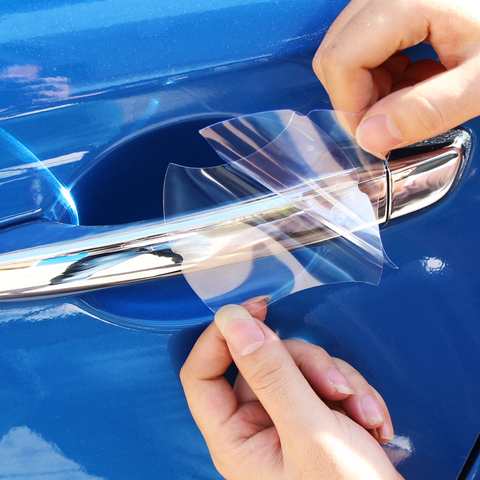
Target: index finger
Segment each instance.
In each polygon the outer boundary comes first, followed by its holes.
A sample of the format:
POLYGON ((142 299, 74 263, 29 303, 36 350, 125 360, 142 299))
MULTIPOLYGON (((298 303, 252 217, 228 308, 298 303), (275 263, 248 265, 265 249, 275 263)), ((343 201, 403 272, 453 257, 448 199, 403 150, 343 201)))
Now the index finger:
POLYGON ((232 359, 223 337, 214 323, 211 323, 198 339, 180 372, 180 377, 190 411, 197 425, 205 437, 214 437, 220 426, 233 416, 238 407, 237 400, 232 388, 223 375, 231 363, 232 359))
MULTIPOLYGON (((197 425, 206 438, 216 438, 218 428, 230 419, 238 409, 238 403, 237 398, 229 383, 223 376, 232 362, 232 358, 224 338, 214 323, 211 323, 198 339, 180 372, 180 377, 190 411, 197 425)), ((268 297, 263 296, 247 300, 245 307, 249 310, 251 315, 261 321, 265 321, 268 297)))
POLYGON ((272 330, 262 323, 252 318, 244 308, 233 304, 220 308, 215 317, 215 323, 225 338, 240 373, 263 406, 275 425, 282 443, 282 449, 298 449, 296 439, 292 438, 292 433, 302 429, 303 435, 315 435, 319 428, 323 430, 331 428, 333 417, 330 410, 318 397, 299 369, 284 344, 272 330))
MULTIPOLYGON (((317 52, 317 56, 321 55, 335 37, 344 27, 370 0, 352 0, 341 12, 329 28, 317 52)), ((316 73, 322 83, 325 87, 324 78, 321 69, 317 69, 316 73)))
POLYGON ((338 110, 362 115, 370 105, 375 91, 371 70, 381 65, 396 52, 417 44, 424 40, 429 35, 429 25, 425 15, 400 2, 382 2, 372 0, 355 14, 331 40, 327 46, 319 51, 314 60, 314 69, 318 77, 324 79, 323 83, 329 94, 333 107, 338 110))

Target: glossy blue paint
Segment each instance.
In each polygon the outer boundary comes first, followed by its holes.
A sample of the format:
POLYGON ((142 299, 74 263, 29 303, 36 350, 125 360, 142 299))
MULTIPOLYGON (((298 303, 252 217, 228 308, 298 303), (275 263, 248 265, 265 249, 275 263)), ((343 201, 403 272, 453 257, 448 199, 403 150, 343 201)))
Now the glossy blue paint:
POLYGON ((319 38, 345 3, 326 1, 313 2, 305 1, 214 0, 201 2, 191 0, 175 3, 162 0, 98 0, 75 2, 41 2, 9 2, 1 4, 5 12, 0 19, 0 42, 3 52, 1 62, 7 91, 1 102, 8 112, 18 112, 55 102, 69 102, 105 91, 113 91, 147 82, 175 82, 198 71, 236 63, 295 53, 317 46, 319 38))
MULTIPOLYGON (((105 225, 161 217, 163 172, 170 161, 199 167, 217 163, 218 157, 195 131, 219 119, 265 110, 289 108, 304 112, 328 106, 328 98, 311 71, 310 61, 323 33, 346 1, 239 1, 183 2, 177 5, 155 0, 62 1, 6 1, 0 7, 0 127, 32 151, 72 193, 82 225, 105 225)), ((50 478, 109 479, 218 478, 204 443, 189 414, 178 378, 179 368, 212 314, 179 277, 61 298, 0 304, 0 476, 12 478, 44 474, 50 478)), ((268 323, 284 338, 295 337, 314 342, 356 366, 387 399, 400 440, 387 449, 406 479, 456 479, 480 429, 477 405, 480 392, 479 250, 476 245, 480 211, 479 158, 476 150, 456 191, 437 206, 383 229, 384 248, 400 270, 386 270, 379 288, 361 284, 335 284, 294 294, 271 306, 268 323)), ((53 231, 31 223, 25 230, 48 236, 53 231)), ((59 205, 53 211, 63 222, 71 221, 59 205)), ((0 229, 2 249, 13 230, 0 229)), ((468 123, 474 134, 480 130, 479 119, 468 123)), ((429 49, 418 49, 413 56, 432 55, 429 49)))

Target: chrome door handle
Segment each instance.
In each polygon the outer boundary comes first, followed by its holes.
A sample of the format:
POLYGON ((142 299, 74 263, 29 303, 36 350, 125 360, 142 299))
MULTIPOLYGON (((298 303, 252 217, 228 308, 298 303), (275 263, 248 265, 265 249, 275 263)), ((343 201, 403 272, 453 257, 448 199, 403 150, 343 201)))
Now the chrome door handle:
MULTIPOLYGON (((0 248, 0 301, 71 293, 120 285, 180 274, 184 259, 170 249, 170 242, 202 235, 204 231, 214 228, 235 229, 239 222, 264 218, 273 212, 286 218, 294 212, 294 206, 278 196, 272 195, 230 206, 223 207, 203 216, 184 217, 166 227, 163 221, 149 221, 133 224, 109 227, 78 227, 40 220, 7 228, 2 232, 0 248), (53 239, 49 244, 34 244, 39 232, 53 239)), ((384 224, 391 220, 427 207, 444 197, 458 182, 464 170, 470 152, 471 134, 463 128, 457 128, 426 142, 394 152, 379 174, 382 185, 382 197, 379 202, 378 223, 384 224)), ((312 244, 333 237, 330 231, 319 229, 315 234, 303 239, 303 245, 312 244)), ((371 178, 365 179, 359 171, 359 189, 368 194, 371 178)), ((293 249, 286 239, 281 239, 282 248, 293 249)), ((226 264, 242 260, 238 258, 225 259, 226 264)))
POLYGON ((388 221, 420 210, 437 202, 456 186, 462 175, 469 157, 472 141, 470 132, 462 128, 456 128, 440 136, 412 147, 392 152, 388 162, 389 163, 391 192, 388 216, 388 221), (410 150, 409 156, 404 154, 410 150))

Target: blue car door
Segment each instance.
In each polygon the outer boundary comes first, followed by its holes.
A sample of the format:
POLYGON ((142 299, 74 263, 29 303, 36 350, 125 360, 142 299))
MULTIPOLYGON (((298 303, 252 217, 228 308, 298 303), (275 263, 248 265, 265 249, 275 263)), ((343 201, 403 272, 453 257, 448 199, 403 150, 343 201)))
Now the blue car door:
MULTIPOLYGON (((108 234, 120 226, 140 222, 163 223, 163 181, 170 162, 198 168, 220 164, 221 160, 197 131, 223 119, 264 111, 290 109, 305 114, 315 109, 330 109, 329 98, 312 71, 310 62, 326 31, 347 1, 231 0, 169 2, 165 0, 4 0, 0 6, 0 282, 5 290, 34 285, 35 279, 2 263, 2 256, 50 245, 54 251, 61 242, 108 234)), ((64 290, 46 294, 32 286, 26 296, 0 296, 0 478, 106 480, 220 478, 187 407, 177 374, 195 341, 214 316, 179 274, 103 288, 64 290)), ((478 403, 480 396, 480 249, 476 249, 480 210, 480 157, 476 147, 480 123, 476 118, 463 126, 470 136, 468 160, 454 188, 437 203, 389 222, 381 231, 385 250, 399 269, 385 269, 380 284, 340 283, 305 290, 285 297, 270 306, 267 322, 283 338, 302 338, 353 364, 383 396, 392 414, 397 439, 383 447, 406 479, 473 479, 476 471, 475 443, 480 430, 478 403)), ((435 56, 431 48, 422 44, 409 52, 413 59, 435 56)))

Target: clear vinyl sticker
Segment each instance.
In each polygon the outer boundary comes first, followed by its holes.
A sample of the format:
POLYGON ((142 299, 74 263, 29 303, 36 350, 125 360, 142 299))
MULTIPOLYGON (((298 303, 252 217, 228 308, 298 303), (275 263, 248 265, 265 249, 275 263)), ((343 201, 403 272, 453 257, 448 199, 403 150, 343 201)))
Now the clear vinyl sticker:
POLYGON ((201 226, 197 231, 171 242, 171 249, 182 257, 182 271, 191 287, 214 312, 229 302, 238 304, 260 295, 272 296, 272 301, 307 288, 338 282, 365 282, 378 285, 384 264, 390 262, 383 249, 378 226, 386 182, 384 165, 382 161, 362 151, 342 127, 342 123, 352 120, 347 113, 339 117, 332 111, 316 110, 305 116, 289 110, 279 110, 240 117, 217 123, 200 131, 226 164, 202 169, 170 165, 165 179, 164 198, 165 222, 184 217, 201 226))

